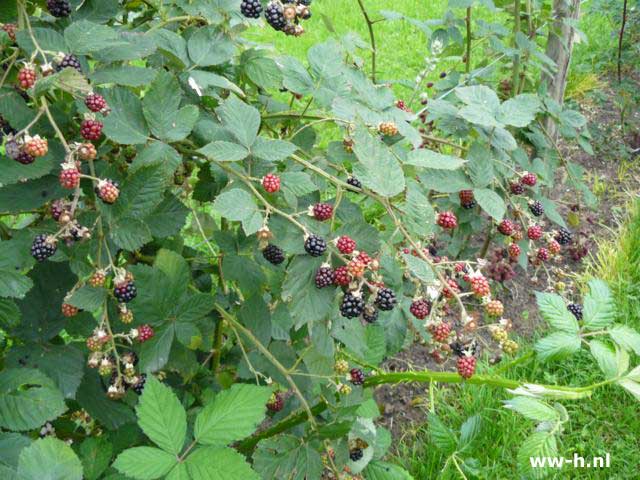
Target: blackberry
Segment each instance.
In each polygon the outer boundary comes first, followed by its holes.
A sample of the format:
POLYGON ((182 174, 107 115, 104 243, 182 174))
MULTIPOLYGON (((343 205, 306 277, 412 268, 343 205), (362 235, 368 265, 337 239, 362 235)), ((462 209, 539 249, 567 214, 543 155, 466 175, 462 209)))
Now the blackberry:
POLYGON ((413 302, 410 307, 410 312, 417 318, 421 320, 427 317, 430 314, 432 303, 423 299, 418 299, 413 302))
POLYGON ((75 68, 78 72, 82 73, 82 68, 77 57, 73 54, 69 54, 64 56, 62 60, 58 63, 55 68, 57 72, 61 71, 65 68, 75 68))
POLYGON ((71 7, 68 0, 47 0, 47 8, 50 14, 55 17, 59 18, 68 17, 71 12, 71 7))
POLYGON ((381 310, 386 311, 392 310, 395 306, 397 302, 397 299, 394 292, 388 288, 383 288, 378 291, 375 301, 376 306, 381 310))
POLYGON ((365 378, 364 374, 362 370, 357 368, 354 368, 350 370, 350 380, 352 384, 356 385, 360 385, 364 384, 365 378))
POLYGON ((147 374, 143 373, 139 376, 139 380, 136 383, 131 386, 132 390, 138 395, 141 395, 143 392, 144 386, 146 382, 147 374))
POLYGON ((528 172, 524 172, 524 173, 520 180, 522 184, 532 187, 536 185, 537 181, 537 177, 536 174, 528 172))
POLYGON ((572 303, 567 306, 567 310, 573 314, 576 318, 578 320, 582 320, 583 316, 583 309, 582 305, 572 303))
POLYGON ((355 177, 351 176, 347 179, 346 183, 350 185, 355 188, 361 189, 362 187, 362 183, 355 177))
POLYGON ((317 203, 311 208, 311 212, 313 216, 316 220, 323 221, 327 220, 331 218, 333 214, 333 205, 326 203, 317 203))
POLYGON ((544 208, 541 202, 537 201, 533 201, 529 203, 529 209, 532 214, 537 217, 542 215, 544 212, 544 208))
POLYGON ((571 232, 567 229, 563 227, 559 227, 561 228, 556 232, 554 239, 561 245, 567 245, 571 242, 572 238, 572 236, 571 232))
POLYGON ((437 220, 437 224, 443 228, 448 229, 454 229, 457 225, 457 219, 454 213, 449 211, 446 211, 439 214, 437 220))
POLYGON ((351 461, 356 462, 363 458, 364 453, 362 449, 360 448, 352 448, 349 453, 349 457, 351 461))
POLYGON ((368 305, 364 310, 362 316, 364 320, 368 323, 374 323, 376 322, 378 318, 379 312, 374 306, 370 305, 368 305))
POLYGON ((259 18, 261 13, 263 9, 260 0, 243 0, 240 5, 240 10, 243 15, 248 18, 259 18))
POLYGON ((336 240, 336 246, 341 253, 346 255, 351 254, 355 250, 357 245, 355 241, 347 235, 343 235, 336 240))
POLYGON ((285 256, 283 250, 277 246, 272 244, 268 244, 266 248, 263 249, 262 253, 264 258, 273 265, 278 265, 285 261, 285 256))
POLYGON ((127 303, 134 299, 137 295, 137 289, 133 281, 125 281, 115 286, 113 291, 114 295, 118 301, 123 303, 127 303))
POLYGON ((101 95, 94 93, 89 93, 85 99, 85 104, 90 111, 95 112, 107 112, 109 108, 105 99, 101 95))
POLYGON ((312 0, 298 0, 298 2, 297 3, 301 5, 310 6, 312 2, 312 0))
POLYGON ((40 234, 35 237, 31 249, 31 254, 37 261, 41 262, 45 260, 56 253, 57 247, 55 240, 50 240, 46 234, 40 234))
POLYGON ((510 185, 510 190, 512 194, 517 195, 522 195, 524 192, 524 186, 518 181, 516 182, 511 182, 510 185))
POLYGON ((330 266, 322 266, 317 270, 315 278, 315 283, 317 288, 323 288, 334 284, 335 278, 335 272, 330 266))
POLYGON ((267 22, 271 27, 277 31, 282 31, 286 24, 282 6, 277 2, 270 2, 267 6, 265 12, 265 18, 267 22))
POLYGON ((359 316, 364 312, 365 303, 361 296, 362 295, 355 295, 349 292, 345 294, 345 295, 341 304, 340 309, 341 315, 347 318, 354 318, 359 316))
POLYGON ((471 356, 462 356, 457 361, 457 370, 460 376, 466 379, 471 378, 475 372, 477 362, 475 357, 471 356))
POLYGON ((305 241, 304 246, 305 251, 311 256, 316 257, 323 255, 327 248, 326 241, 322 238, 318 236, 314 235, 309 235, 305 241))
POLYGON ((281 411, 284 407, 284 398, 281 392, 276 392, 271 395, 271 399, 267 402, 266 406, 268 410, 275 413, 281 411))
POLYGON ((18 159, 22 151, 21 146, 13 139, 11 139, 6 141, 5 148, 5 154, 10 158, 14 160, 18 159))
POLYGON ((34 157, 25 151, 23 149, 18 155, 16 159, 20 164, 27 165, 32 163, 35 161, 35 157, 34 157))

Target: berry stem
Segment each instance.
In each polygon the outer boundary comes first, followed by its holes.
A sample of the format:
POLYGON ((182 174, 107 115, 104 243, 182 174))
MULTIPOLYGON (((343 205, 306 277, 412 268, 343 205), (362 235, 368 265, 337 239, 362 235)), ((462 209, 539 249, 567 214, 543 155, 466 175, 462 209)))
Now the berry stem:
POLYGON ((44 52, 39 45, 34 36, 30 20, 23 1, 18 1, 18 5, 21 16, 25 21, 26 23, 28 33, 36 51, 38 53, 42 56, 44 63, 47 63, 47 58, 44 52))
POLYGON ((366 22, 369 34, 370 41, 371 47, 371 64, 372 62, 371 70, 371 79, 374 84, 376 83, 376 45, 375 34, 373 28, 373 23, 369 16, 367 11, 362 0, 357 0, 361 11, 366 22))
POLYGON ((61 143, 62 143, 66 153, 69 154, 71 150, 60 129, 54 119, 50 111, 46 98, 42 97, 42 106, 49 120, 49 121, 61 143))
POLYGON ((466 8, 466 56, 465 71, 468 75, 471 70, 471 45, 472 41, 471 22, 471 7, 466 8))

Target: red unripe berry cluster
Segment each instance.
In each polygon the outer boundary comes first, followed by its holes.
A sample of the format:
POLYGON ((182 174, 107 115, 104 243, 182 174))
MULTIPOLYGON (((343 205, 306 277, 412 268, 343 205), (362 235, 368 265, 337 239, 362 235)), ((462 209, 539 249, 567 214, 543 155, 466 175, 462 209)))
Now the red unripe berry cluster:
POLYGON ((333 214, 333 205, 326 203, 318 203, 312 206, 312 211, 314 218, 320 221, 324 221, 330 219, 333 214))
POLYGON ((150 325, 146 324, 139 326, 138 329, 138 334, 137 338, 140 343, 143 343, 147 341, 152 338, 155 334, 155 333, 153 329, 150 325))
POLYGON ((443 228, 448 229, 452 229, 457 227, 457 218, 453 212, 448 211, 446 212, 441 212, 438 216, 437 220, 437 224, 443 228))
POLYGON ((274 193, 280 190, 281 182, 279 177, 271 173, 269 173, 262 178, 262 185, 265 191, 269 193, 274 193))
POLYGON ((79 186, 80 180, 80 174, 78 170, 75 166, 63 166, 62 170, 60 171, 59 178, 60 185, 64 188, 69 189, 73 189, 79 186))
POLYGON ((466 379, 470 378, 474 375, 476 367, 477 362, 475 357, 471 356, 464 356, 457 359, 457 370, 460 376, 466 379))
POLYGON ((24 90, 31 88, 35 84, 36 80, 36 74, 35 70, 29 67, 25 67, 20 70, 18 77, 18 83, 20 87, 24 90))
POLYGON ((102 135, 102 130, 103 126, 102 122, 95 120, 90 119, 86 119, 81 122, 80 132, 83 138, 87 140, 91 140, 95 141, 100 139, 102 135))
POLYGON ((412 302, 410 308, 410 312, 417 318, 421 320, 425 318, 430 314, 431 308, 431 304, 427 301, 423 299, 419 299, 412 302))
POLYGON ((337 239, 336 245, 339 251, 343 254, 347 255, 353 253, 356 247, 356 243, 350 236, 344 235, 337 239))

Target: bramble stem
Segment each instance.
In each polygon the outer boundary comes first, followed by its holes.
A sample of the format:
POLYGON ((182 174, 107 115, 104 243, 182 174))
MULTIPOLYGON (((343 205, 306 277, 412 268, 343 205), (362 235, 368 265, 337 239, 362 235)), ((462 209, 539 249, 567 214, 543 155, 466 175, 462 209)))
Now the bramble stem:
POLYGON ((376 83, 376 45, 375 36, 373 28, 374 23, 370 18, 362 0, 357 0, 361 11, 366 22, 369 33, 371 47, 372 53, 371 62, 372 64, 371 79, 374 84, 376 83))
POLYGON ((466 8, 466 57, 465 70, 467 74, 470 73, 471 67, 471 45, 472 41, 471 22, 471 7, 466 8))

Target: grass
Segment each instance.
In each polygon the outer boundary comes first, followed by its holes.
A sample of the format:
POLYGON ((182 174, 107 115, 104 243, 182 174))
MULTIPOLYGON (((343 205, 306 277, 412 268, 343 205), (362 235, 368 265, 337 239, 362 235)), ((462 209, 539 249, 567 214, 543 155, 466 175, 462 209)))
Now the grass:
MULTIPOLYGON (((611 455, 612 465, 609 470, 565 469, 554 478, 609 479, 637 479, 637 455, 640 432, 637 401, 619 387, 612 386, 597 390, 589 400, 564 403, 570 416, 559 446, 560 453, 566 457, 572 456, 574 452, 584 457, 611 455)), ((436 413, 448 425, 456 429, 470 415, 480 414, 484 419, 482 432, 467 457, 476 457, 489 478, 518 478, 516 457, 519 446, 532 430, 534 424, 504 409, 501 402, 508 396, 491 388, 466 385, 438 388, 435 392, 436 413)), ((618 309, 618 321, 640 330, 640 200, 630 207, 628 220, 612 240, 601 242, 598 254, 578 281, 581 286, 591 277, 606 279, 613 291, 618 309)), ((395 453, 395 460, 405 466, 417 479, 448 478, 461 478, 451 468, 444 472, 440 471, 446 460, 430 441, 425 424, 410 432, 406 432, 395 453)), ((512 378, 571 385, 587 385, 602 380, 602 375, 587 352, 582 352, 558 365, 544 366, 535 361, 517 367, 508 374, 512 378)))

